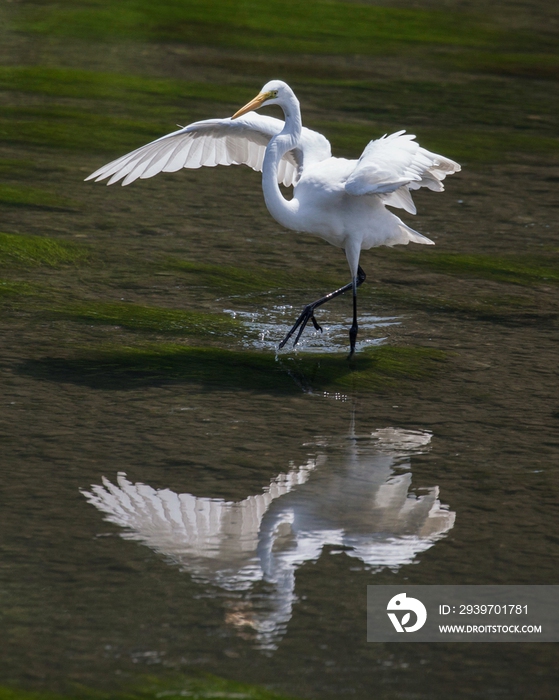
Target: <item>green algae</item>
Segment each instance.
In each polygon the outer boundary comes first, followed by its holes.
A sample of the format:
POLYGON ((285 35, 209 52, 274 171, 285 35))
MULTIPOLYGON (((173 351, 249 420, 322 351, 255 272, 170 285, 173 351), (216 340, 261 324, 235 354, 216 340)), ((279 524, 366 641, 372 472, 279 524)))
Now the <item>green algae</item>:
MULTIPOLYGON (((462 162, 500 162, 514 160, 516 153, 540 154, 549 157, 559 153, 559 137, 534 133, 517 133, 511 130, 493 129, 489 128, 479 129, 466 128, 456 129, 434 128, 422 126, 413 130, 422 146, 434 152, 442 152, 447 156, 462 162)), ((349 157, 357 157, 371 139, 378 138, 384 134, 398 129, 399 124, 387 125, 385 129, 365 124, 318 121, 313 126, 324 133, 332 141, 334 152, 340 152, 349 157)))
MULTIPOLYGON (((252 91, 227 85, 152 78, 82 70, 36 66, 0 66, 0 87, 7 91, 41 96, 45 100, 43 104, 0 105, 0 141, 25 145, 99 152, 122 152, 139 146, 175 129, 177 120, 183 123, 215 114, 214 102, 231 104, 229 109, 220 108, 222 116, 228 116, 233 105, 241 105, 251 96, 252 91), (107 113, 106 101, 113 103, 107 113), (69 105, 67 98, 73 98, 69 105)), ((3 169, 0 162, 0 174, 10 174, 8 163, 3 169)))
POLYGON ((459 55, 449 54, 445 57, 448 64, 457 69, 506 76, 515 76, 542 79, 559 80, 559 55, 551 53, 542 53, 537 51, 529 52, 513 52, 478 51, 464 52, 459 55))
POLYGON ((47 237, 27 235, 0 233, 0 265, 23 267, 32 267, 43 265, 50 267, 57 267, 63 265, 74 265, 84 262, 90 254, 88 249, 72 242, 60 241, 47 237))
POLYGON ((52 5, 27 5, 20 9, 16 25, 28 31, 97 40, 177 41, 223 47, 234 47, 262 51, 314 53, 321 54, 375 54, 407 46, 430 44, 461 47, 482 47, 498 43, 512 43, 519 38, 463 13, 402 8, 379 7, 367 4, 329 0, 310 0, 304 3, 292 3, 286 13, 284 1, 277 0, 261 3, 254 0, 218 0, 208 3, 203 0, 191 0, 187 3, 177 0, 154 3, 144 0, 122 0, 117 4, 110 4, 103 0, 90 0, 87 5, 78 7, 68 0, 52 5))
POLYGON ((559 269, 547 266, 536 260, 518 259, 487 255, 467 255, 455 253, 438 253, 424 254, 411 252, 402 258, 402 262, 423 267, 440 273, 478 277, 522 285, 545 284, 559 284, 559 269))
POLYGON ((208 264, 175 259, 169 259, 167 267, 184 273, 196 284, 210 287, 224 293, 230 293, 245 294, 253 292, 258 292, 285 286, 286 282, 286 275, 261 269, 251 269, 208 264))
POLYGON ((455 315, 463 318, 506 325, 523 326, 536 324, 540 326, 552 325, 556 322, 559 315, 555 307, 547 305, 543 307, 530 299, 508 295, 502 296, 489 295, 459 296, 443 292, 427 293, 420 291, 409 292, 400 290, 381 288, 375 288, 372 293, 373 297, 390 305, 391 309, 412 309, 430 313, 455 315))
POLYGON ((16 282, 0 279, 0 298, 6 298, 20 296, 26 296, 33 293, 31 285, 21 282, 16 282))
POLYGON ((65 197, 34 187, 16 185, 12 184, 0 183, 0 205, 31 207, 49 210, 72 210, 76 208, 76 203, 65 197))
POLYGON ((0 141, 19 144, 45 146, 56 148, 97 152, 123 152, 153 139, 170 130, 168 122, 158 122, 109 116, 95 113, 89 110, 59 105, 47 105, 39 107, 4 107, 0 109, 0 141))
MULTIPOLYGON (((424 134, 431 137, 430 123, 445 124, 441 133, 445 143, 455 130, 448 128, 454 124, 461 124, 460 133, 467 126, 466 137, 475 134, 479 137, 481 129, 491 128, 490 139, 507 129, 522 130, 518 135, 557 136, 558 97, 549 91, 548 84, 524 80, 514 81, 486 78, 451 80, 447 77, 444 81, 422 80, 310 80, 306 91, 314 102, 327 114, 334 103, 347 116, 346 122, 355 132, 355 138, 368 140, 374 135, 370 129, 393 131, 411 125, 415 128, 427 129, 424 134), (355 122, 355 117, 370 122, 370 127, 355 122), (369 129, 369 133, 360 134, 360 128, 369 129), (533 115, 539 115, 539 119, 534 122, 533 115)), ((326 122, 325 128, 335 128, 336 124, 326 122)))
MULTIPOLYGON (((361 153, 366 144, 384 133, 411 126, 424 146, 466 162, 495 162, 513 159, 516 153, 527 153, 550 157, 559 152, 559 140, 556 135, 557 101, 543 86, 524 84, 513 88, 507 83, 490 80, 438 84, 427 81, 334 81, 322 91, 323 81, 306 80, 309 95, 316 104, 329 111, 334 100, 343 114, 352 114, 346 121, 320 120, 308 125, 324 132, 333 141, 334 152, 354 157, 361 153), (431 127, 435 116, 449 125, 466 123, 467 127, 431 127), (537 123, 530 117, 538 114, 537 123), (530 103, 530 114, 524 107, 530 103)), ((0 107, 0 140, 16 143, 74 150, 121 153, 136 147, 172 130, 177 122, 183 123, 214 115, 211 101, 241 105, 252 93, 243 88, 218 84, 204 84, 57 68, 25 67, 0 68, 0 83, 7 89, 43 94, 51 99, 69 97, 119 101, 119 110, 128 107, 127 115, 109 115, 94 103, 81 107, 79 103, 0 107)))
POLYGON ((184 98, 240 104, 249 97, 246 90, 232 86, 190 82, 178 80, 82 70, 59 67, 33 66, 0 66, 0 89, 8 91, 45 95, 51 97, 68 97, 82 99, 122 101, 144 103, 153 98, 173 104, 184 98))
POLYGON ((336 55, 398 55, 409 58, 422 58, 437 65, 464 71, 557 79, 559 67, 554 34, 504 28, 480 16, 460 11, 378 6, 369 3, 331 0, 310 0, 304 3, 291 3, 287 13, 281 0, 260 3, 255 0, 191 0, 187 3, 177 0, 151 3, 146 0, 125 0, 112 4, 102 0, 93 0, 79 6, 69 0, 63 0, 55 4, 23 4, 14 13, 13 25, 19 30, 53 36, 69 36, 90 41, 141 41, 174 42, 273 54, 336 55))
POLYGON ((516 160, 518 154, 530 154, 547 160, 559 154, 559 140, 557 136, 557 116, 559 108, 557 97, 548 84, 525 80, 513 81, 485 77, 476 79, 432 80, 311 80, 308 89, 312 101, 327 114, 335 103, 343 114, 343 119, 316 120, 312 125, 331 139, 335 155, 339 152, 350 157, 357 156, 371 139, 403 128, 413 132, 424 147, 464 162, 504 162, 516 160))
POLYGON ((81 302, 69 305, 63 309, 55 309, 54 312, 74 321, 107 325, 114 325, 134 331, 201 337, 224 336, 239 335, 244 328, 241 323, 227 316, 215 314, 194 312, 145 306, 128 303, 81 302))
MULTIPOLYGON (((291 696, 287 696, 273 692, 263 687, 229 680, 209 674, 199 674, 188 677, 180 677, 173 681, 165 681, 153 679, 147 679, 145 683, 146 687, 137 700, 150 700, 162 698, 176 700, 186 697, 202 700, 202 698, 210 700, 226 699, 235 700, 294 700, 291 696)), ((126 700, 135 700, 134 696, 126 700)))
POLYGON ((157 679, 149 678, 144 681, 142 685, 129 690, 114 691, 109 693, 81 686, 66 694, 47 692, 28 691, 14 688, 0 687, 0 700, 158 700, 162 698, 170 700, 178 700, 185 697, 196 699, 215 700, 231 699, 240 700, 294 700, 284 695, 279 695, 262 687, 229 680, 208 674, 194 674, 190 677, 181 677, 174 680, 165 682, 157 679))
POLYGON ((201 385, 219 391, 225 387, 276 393, 292 393, 322 391, 377 391, 407 382, 430 378, 440 369, 447 356, 443 351, 422 347, 393 347, 387 346, 361 351, 350 361, 344 355, 276 355, 264 352, 227 350, 218 348, 171 345, 160 345, 145 347, 119 347, 83 353, 73 358, 47 358, 26 362, 20 371, 42 379, 83 384, 102 389, 123 388, 156 384, 169 381, 201 385))
POLYGON ((35 163, 30 160, 10 158, 0 158, 0 177, 18 178, 23 177, 27 178, 35 169, 35 163))
POLYGON ((555 136, 532 133, 519 133, 511 130, 505 131, 494 129, 440 129, 436 130, 416 129, 418 136, 422 143, 426 141, 431 151, 448 153, 456 159, 465 163, 476 162, 515 162, 517 154, 523 153, 550 159, 554 158, 559 152, 559 139, 555 136))
MULTIPOLYGON (((245 267, 223 266, 182 260, 170 257, 165 268, 171 269, 184 273, 190 283, 196 286, 203 286, 211 288, 222 294, 233 295, 245 295, 253 293, 266 293, 272 290, 301 289, 301 277, 291 273, 252 266, 245 267)), ((306 270, 304 278, 305 287, 313 286, 326 289, 333 289, 340 286, 340 280, 324 274, 309 274, 306 270)))

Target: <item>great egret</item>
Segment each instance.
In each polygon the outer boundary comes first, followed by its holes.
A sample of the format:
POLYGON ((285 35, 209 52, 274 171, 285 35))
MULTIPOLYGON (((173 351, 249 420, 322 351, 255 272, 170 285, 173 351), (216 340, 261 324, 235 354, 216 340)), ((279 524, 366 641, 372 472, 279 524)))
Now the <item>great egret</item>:
POLYGON ((307 305, 280 345, 281 349, 297 330, 294 346, 310 320, 317 330, 322 330, 314 315, 316 308, 349 290, 353 290, 353 321, 350 331, 350 358, 354 352, 358 329, 356 289, 365 281, 366 276, 359 264, 360 250, 378 246, 414 243, 433 244, 431 240, 412 229, 385 207, 401 208, 412 214, 417 212, 409 191, 425 186, 434 191, 442 191, 444 177, 460 170, 460 164, 421 148, 415 141, 415 136, 401 131, 370 141, 358 161, 332 157, 330 143, 323 135, 302 126, 300 105, 293 91, 285 82, 274 80, 267 83, 258 95, 230 118, 199 121, 162 137, 100 168, 86 179, 102 180, 110 177, 108 185, 123 180, 122 185, 127 185, 139 178, 146 179, 159 173, 206 166, 245 164, 262 173, 262 184, 265 201, 270 214, 284 227, 320 237, 345 251, 352 278, 351 282, 307 305), (279 105, 284 113, 285 121, 249 112, 268 105, 279 105), (295 187, 290 201, 283 196, 278 184, 295 187))

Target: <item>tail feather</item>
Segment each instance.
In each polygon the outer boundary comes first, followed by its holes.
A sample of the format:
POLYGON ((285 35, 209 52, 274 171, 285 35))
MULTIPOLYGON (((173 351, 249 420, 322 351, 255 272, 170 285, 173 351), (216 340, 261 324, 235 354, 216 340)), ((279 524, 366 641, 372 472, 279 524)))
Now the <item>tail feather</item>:
POLYGON ((412 242, 420 244, 435 245, 435 242, 411 228, 404 223, 400 221, 401 228, 402 232, 406 235, 408 240, 404 243, 412 242))

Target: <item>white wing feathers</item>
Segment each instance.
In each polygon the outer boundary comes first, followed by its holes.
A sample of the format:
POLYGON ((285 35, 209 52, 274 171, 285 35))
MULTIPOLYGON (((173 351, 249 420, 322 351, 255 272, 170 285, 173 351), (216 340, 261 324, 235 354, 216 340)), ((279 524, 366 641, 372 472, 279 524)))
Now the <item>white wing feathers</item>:
MULTIPOLYGON (((238 119, 213 119, 197 122, 166 135, 111 162, 91 174, 86 180, 101 180, 109 178, 108 185, 123 180, 122 185, 127 185, 139 178, 147 179, 161 172, 174 172, 184 168, 197 168, 205 166, 244 164, 257 171, 261 171, 266 148, 270 140, 284 128, 284 121, 252 112, 238 119)), ((303 127, 300 147, 286 154, 278 166, 278 181, 289 187, 299 179, 304 164, 330 157, 330 145, 326 138, 319 134, 303 127)))
MULTIPOLYGON (((213 119, 196 122, 149 143, 105 165, 85 179, 100 181, 108 178, 109 186, 122 179, 122 185, 127 185, 138 179, 148 179, 161 172, 174 172, 184 168, 196 168, 207 166, 245 164, 257 171, 261 171, 267 145, 271 139, 283 130, 284 121, 252 112, 237 119, 213 119)), ((369 142, 345 184, 345 190, 351 195, 376 195, 382 197, 385 205, 401 208, 413 214, 417 211, 409 191, 425 187, 435 191, 443 191, 442 181, 447 175, 460 171, 460 165, 449 159, 421 148, 413 135, 400 131, 369 142)), ((303 168, 331 157, 330 142, 322 135, 303 126, 299 146, 286 154, 278 166, 278 182, 286 186, 296 184, 301 176, 303 168)))
POLYGON ((444 189, 442 182, 447 175, 460 171, 460 165, 449 159, 421 148, 415 140, 416 136, 400 131, 370 142, 365 149, 356 166, 346 182, 345 189, 350 195, 363 195, 372 194, 383 195, 384 204, 401 208, 415 215, 416 210, 409 191, 425 186, 434 191, 440 191, 444 189))

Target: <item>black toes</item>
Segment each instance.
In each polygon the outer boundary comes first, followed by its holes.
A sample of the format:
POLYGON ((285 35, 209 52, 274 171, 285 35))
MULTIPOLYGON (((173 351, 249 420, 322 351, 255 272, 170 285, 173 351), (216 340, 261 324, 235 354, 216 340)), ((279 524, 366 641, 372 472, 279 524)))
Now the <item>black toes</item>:
POLYGON ((318 323, 313 315, 311 318, 311 320, 316 331, 318 331, 322 332, 323 330, 321 326, 318 323))

